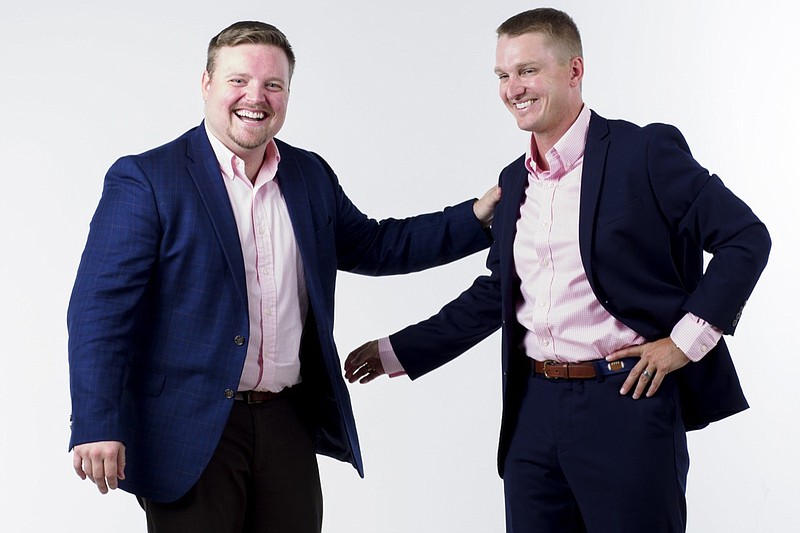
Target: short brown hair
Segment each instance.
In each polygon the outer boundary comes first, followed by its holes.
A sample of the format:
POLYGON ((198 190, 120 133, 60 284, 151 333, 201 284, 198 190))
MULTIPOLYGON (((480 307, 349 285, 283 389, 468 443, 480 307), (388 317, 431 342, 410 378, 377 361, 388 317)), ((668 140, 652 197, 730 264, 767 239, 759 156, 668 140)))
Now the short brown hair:
POLYGON ((291 79, 295 65, 295 57, 288 39, 279 29, 272 25, 256 21, 240 21, 231 25, 212 38, 208 46, 206 70, 211 76, 215 67, 215 62, 219 49, 226 47, 231 47, 244 44, 262 44, 276 46, 284 51, 288 59, 289 65, 289 74, 291 79))
POLYGON ((583 56, 581 37, 577 26, 573 20, 567 13, 551 8, 538 8, 514 15, 501 24, 496 30, 498 37, 506 36, 515 37, 528 33, 541 33, 547 36, 553 45, 560 49, 562 60, 567 61, 575 57, 583 56))

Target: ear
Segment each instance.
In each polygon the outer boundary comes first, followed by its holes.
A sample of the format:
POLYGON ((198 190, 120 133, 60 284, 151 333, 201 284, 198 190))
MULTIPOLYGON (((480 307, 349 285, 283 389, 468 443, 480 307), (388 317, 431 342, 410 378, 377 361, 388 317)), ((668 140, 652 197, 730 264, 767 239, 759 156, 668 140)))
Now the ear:
POLYGON ((570 62, 570 67, 571 71, 570 76, 570 86, 575 87, 580 86, 584 74, 584 70, 583 57, 577 56, 572 58, 570 62))
POLYGON ((208 71, 204 71, 202 76, 201 83, 201 88, 203 101, 207 101, 209 88, 211 81, 211 76, 208 71))

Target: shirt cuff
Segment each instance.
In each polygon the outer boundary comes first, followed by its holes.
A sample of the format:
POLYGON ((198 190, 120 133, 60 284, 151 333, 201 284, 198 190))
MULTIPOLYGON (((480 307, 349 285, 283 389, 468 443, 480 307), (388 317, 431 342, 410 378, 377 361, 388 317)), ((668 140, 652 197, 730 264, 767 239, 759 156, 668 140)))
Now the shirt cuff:
POLYGON ((700 361, 703 357, 715 347, 722 335, 722 331, 704 320, 691 313, 687 313, 674 327, 670 335, 670 337, 677 347, 682 350, 687 357, 694 362, 700 361))
POLYGON ((378 347, 381 364, 385 373, 391 378, 401 376, 406 374, 394 351, 390 341, 388 337, 378 339, 378 347))

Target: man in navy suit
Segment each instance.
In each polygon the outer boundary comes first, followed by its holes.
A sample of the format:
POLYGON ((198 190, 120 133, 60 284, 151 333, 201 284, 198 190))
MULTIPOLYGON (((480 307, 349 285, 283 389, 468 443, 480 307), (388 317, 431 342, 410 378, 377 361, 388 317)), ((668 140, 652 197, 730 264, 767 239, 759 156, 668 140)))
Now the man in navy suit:
POLYGON ((344 363, 348 380, 367 382, 384 373, 407 374, 414 379, 450 361, 501 327, 504 405, 498 459, 505 489, 507 530, 514 533, 571 532, 674 532, 686 530, 685 484, 688 471, 687 432, 748 408, 722 335, 734 333, 744 305, 766 263, 771 241, 765 227, 743 202, 694 160, 682 135, 673 127, 657 123, 643 128, 625 121, 604 119, 584 106, 581 90, 584 65, 580 34, 572 19, 562 12, 544 7, 513 16, 498 28, 496 66, 501 98, 521 129, 532 133, 527 153, 504 169, 499 179, 503 194, 491 228, 495 238, 487 260, 490 272, 432 318, 355 350, 344 363), (714 255, 704 272, 702 252, 714 255))
POLYGON ((68 312, 73 458, 78 476, 92 479, 102 494, 118 486, 137 495, 146 513, 149 532, 317 532, 321 530, 322 504, 316 452, 349 462, 363 475, 354 419, 333 338, 334 292, 337 269, 372 275, 405 273, 443 264, 489 246, 488 225, 497 196, 491 189, 479 202, 468 201, 440 212, 401 220, 376 221, 366 217, 345 196, 334 173, 320 156, 274 139, 284 122, 295 59, 286 37, 273 25, 240 21, 211 39, 202 86, 206 120, 174 141, 140 155, 121 158, 109 169, 78 272, 68 312))

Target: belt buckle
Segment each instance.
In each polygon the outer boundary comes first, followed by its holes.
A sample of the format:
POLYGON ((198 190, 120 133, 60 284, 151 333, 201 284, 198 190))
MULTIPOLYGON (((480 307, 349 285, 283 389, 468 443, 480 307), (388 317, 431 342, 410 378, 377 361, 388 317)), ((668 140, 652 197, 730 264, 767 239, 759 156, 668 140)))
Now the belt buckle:
POLYGON ((246 404, 251 405, 261 403, 264 401, 262 400, 258 400, 254 399, 254 395, 252 393, 256 391, 247 391, 244 395, 244 400, 246 404))
POLYGON ((557 361, 547 360, 543 362, 543 374, 545 378, 553 380, 564 379, 560 376, 552 376, 548 374, 548 367, 550 366, 562 364, 557 361))

